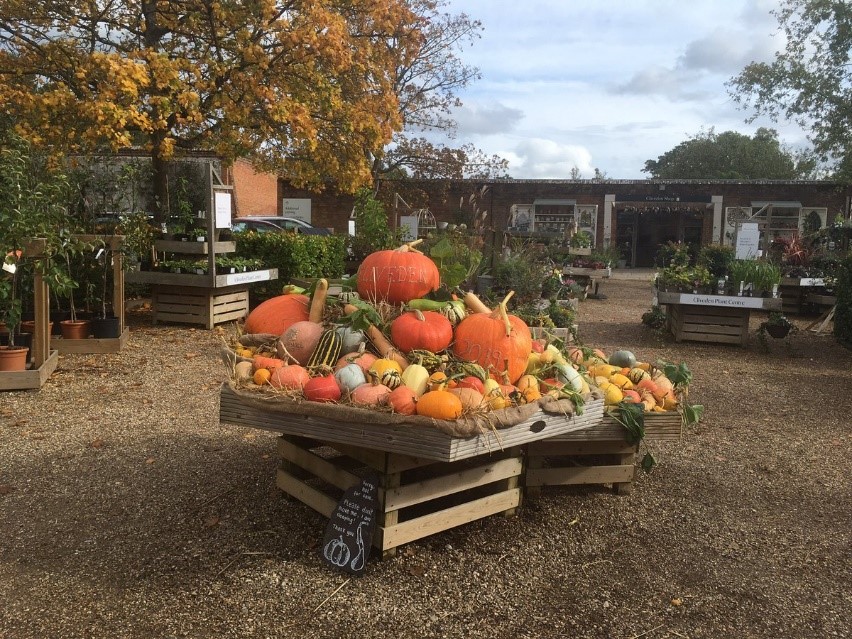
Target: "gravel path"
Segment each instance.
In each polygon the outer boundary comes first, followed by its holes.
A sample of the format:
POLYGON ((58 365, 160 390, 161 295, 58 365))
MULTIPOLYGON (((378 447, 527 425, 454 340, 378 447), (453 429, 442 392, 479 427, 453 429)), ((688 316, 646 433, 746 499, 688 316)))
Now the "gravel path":
POLYGON ((687 430, 682 441, 653 445, 661 464, 650 474, 639 473, 632 495, 619 497, 600 487, 546 490, 513 518, 492 517, 410 544, 395 559, 371 562, 364 577, 351 580, 326 568, 318 554, 325 521, 302 504, 284 499, 275 487, 275 435, 217 423, 217 394, 224 371, 218 357, 222 331, 151 325, 144 314, 132 317, 131 339, 121 355, 61 356, 58 370, 39 392, 0 392, 0 638, 301 637, 331 638, 398 637, 487 638, 840 637, 852 636, 850 521, 852 517, 852 355, 829 338, 802 331, 763 350, 754 336, 748 349, 673 342, 638 323, 651 301, 648 282, 612 280, 600 286, 608 298, 580 304, 580 336, 585 343, 608 351, 627 346, 645 360, 686 361, 696 376, 689 397, 707 407, 704 422, 687 430))

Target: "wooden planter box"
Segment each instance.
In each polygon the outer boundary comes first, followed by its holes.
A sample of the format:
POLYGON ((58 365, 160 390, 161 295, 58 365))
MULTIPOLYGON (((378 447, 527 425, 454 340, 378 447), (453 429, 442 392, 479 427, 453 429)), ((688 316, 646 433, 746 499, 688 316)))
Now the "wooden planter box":
MULTIPOLYGON (((531 443, 526 446, 527 464, 525 483, 527 495, 531 497, 538 495, 542 486, 595 485, 610 485, 616 494, 630 494, 635 473, 635 457, 639 444, 627 444, 625 427, 605 414, 601 423, 590 428, 531 443)), ((679 412, 672 411, 664 413, 648 413, 644 415, 645 441, 673 441, 681 439, 682 427, 682 416, 679 412)))
POLYGON ((259 428, 281 433, 278 450, 283 462, 277 474, 277 484, 286 494, 299 500, 326 517, 330 516, 342 491, 361 481, 358 467, 367 468, 379 475, 379 512, 373 545, 386 556, 400 545, 494 514, 512 515, 521 503, 521 480, 524 470, 522 445, 530 442, 596 426, 603 420, 603 400, 588 402, 583 416, 548 415, 539 410, 521 423, 489 433, 465 438, 453 437, 435 428, 411 424, 392 424, 350 423, 308 415, 270 411, 245 402, 225 383, 220 392, 220 422, 259 428))
POLYGON ((754 309, 772 311, 782 309, 782 300, 778 298, 766 298, 677 293, 660 291, 657 295, 659 304, 666 306, 667 326, 677 342, 684 341, 693 341, 739 345, 744 346, 748 343, 750 312, 754 309))
POLYGON ((103 338, 71 339, 59 338, 55 337, 51 339, 51 348, 56 350, 62 354, 92 354, 115 353, 121 352, 129 338, 129 328, 125 327, 118 338, 103 338))

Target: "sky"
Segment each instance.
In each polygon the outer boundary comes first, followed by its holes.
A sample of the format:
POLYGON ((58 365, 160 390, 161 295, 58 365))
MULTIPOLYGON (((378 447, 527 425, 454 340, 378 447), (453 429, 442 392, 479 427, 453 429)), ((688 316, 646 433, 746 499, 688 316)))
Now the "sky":
POLYGON ((774 123, 763 118, 747 124, 750 112, 739 109, 724 85, 751 61, 769 61, 784 42, 771 11, 779 6, 781 0, 447 0, 446 12, 467 14, 483 23, 481 37, 459 54, 465 63, 479 68, 483 77, 458 93, 463 105, 454 115, 459 127, 451 146, 470 142, 487 153, 507 158, 511 178, 566 179, 575 165, 583 178, 592 178, 597 167, 610 179, 643 179, 651 176, 642 172, 646 161, 657 157, 704 130, 737 131, 751 136, 760 125, 777 129, 782 143, 793 149, 807 146, 806 133, 791 123, 774 123))

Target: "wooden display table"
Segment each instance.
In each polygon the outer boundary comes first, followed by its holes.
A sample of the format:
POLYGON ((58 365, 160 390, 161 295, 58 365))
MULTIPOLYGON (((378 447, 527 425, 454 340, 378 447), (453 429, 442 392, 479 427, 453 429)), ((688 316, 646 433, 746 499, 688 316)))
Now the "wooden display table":
POLYGON ((782 300, 778 298, 768 298, 703 294, 693 294, 657 291, 658 304, 666 306, 667 327, 677 341, 693 341, 728 344, 737 344, 744 346, 748 343, 750 314, 752 310, 782 311, 782 300))
MULTIPOLYGON (((590 428, 576 431, 528 444, 526 448, 527 462, 525 481, 527 496, 537 496, 543 486, 594 485, 604 484, 611 485, 616 494, 630 494, 635 473, 635 457, 639 444, 627 444, 625 428, 612 417, 605 415, 601 423, 590 428)), ((674 411, 663 413, 646 413, 644 417, 645 441, 672 441, 681 439, 682 415, 674 411)))
POLYGON ((785 313, 791 313, 798 314, 804 312, 806 304, 812 303, 810 298, 814 290, 824 286, 824 278, 782 278, 779 287, 779 291, 782 301, 782 311, 785 313))
POLYGON ((598 269, 567 266, 563 268, 563 275, 570 277, 579 283, 586 284, 587 296, 594 299, 603 297, 599 293, 599 286, 602 279, 608 279, 611 275, 611 269, 607 268, 598 269))
POLYGON ((286 494, 299 500, 326 517, 330 516, 342 491, 360 482, 364 471, 373 471, 379 475, 379 507, 373 545, 386 556, 392 554, 398 546, 475 520, 497 514, 513 515, 522 502, 521 478, 524 471, 523 444, 592 427, 603 419, 603 400, 587 402, 583 416, 549 415, 539 410, 519 424, 468 438, 453 437, 434 428, 411 424, 348 423, 316 416, 268 411, 247 402, 226 383, 220 391, 220 422, 259 428, 281 433, 278 449, 283 462, 277 476, 277 485, 286 494))

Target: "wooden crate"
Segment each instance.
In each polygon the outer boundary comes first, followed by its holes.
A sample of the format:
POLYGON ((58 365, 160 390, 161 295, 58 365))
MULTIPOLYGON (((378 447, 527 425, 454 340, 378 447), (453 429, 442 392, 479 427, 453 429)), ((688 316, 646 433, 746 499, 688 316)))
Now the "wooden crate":
POLYGON ((746 345, 748 340, 750 310, 746 309, 676 304, 668 304, 666 312, 669 329, 677 342, 684 341, 691 341, 746 345))
POLYGON ((39 364, 34 360, 30 368, 23 371, 0 372, 0 391, 5 390, 29 390, 40 389, 45 383, 50 376, 57 368, 59 355, 58 351, 51 351, 47 357, 39 364))
POLYGON ((153 323, 164 322, 191 324, 200 324, 211 330, 216 324, 243 319, 247 316, 249 309, 248 286, 237 286, 221 288, 208 288, 173 286, 154 286, 152 292, 153 323))
POLYGON ((289 496, 297 499, 327 518, 331 515, 343 491, 361 481, 358 470, 363 468, 379 474, 379 504, 373 546, 385 557, 394 555, 396 547, 495 514, 514 515, 522 500, 520 481, 523 471, 521 448, 517 447, 451 463, 437 463, 432 460, 337 443, 330 445, 313 440, 283 434, 278 440, 278 452, 282 461, 276 480, 277 486, 289 496))
MULTIPOLYGON (((593 485, 611 485, 616 494, 630 494, 635 473, 635 457, 639 444, 627 444, 625 428, 613 418, 605 414, 601 423, 590 428, 531 443, 526 446, 527 464, 525 475, 525 485, 528 496, 537 496, 542 486, 593 485)), ((682 415, 675 411, 663 413, 649 413, 644 416, 645 440, 650 441, 678 441, 682 435, 682 415)))

